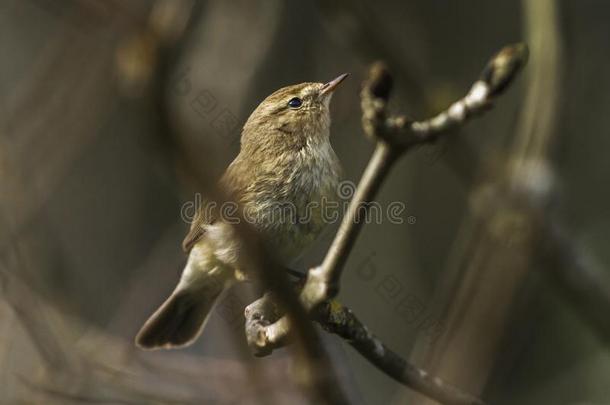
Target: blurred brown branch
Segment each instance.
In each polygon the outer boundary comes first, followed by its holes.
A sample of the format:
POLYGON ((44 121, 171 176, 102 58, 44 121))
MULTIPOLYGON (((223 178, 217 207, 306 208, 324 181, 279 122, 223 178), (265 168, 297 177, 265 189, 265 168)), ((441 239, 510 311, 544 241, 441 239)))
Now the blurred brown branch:
MULTIPOLYGON (((273 293, 291 321, 293 327, 291 331, 295 340, 299 363, 300 381, 316 403, 343 404, 348 402, 330 361, 316 331, 307 319, 306 313, 293 292, 286 276, 253 227, 243 219, 243 212, 241 206, 237 212, 237 223, 235 227, 241 239, 246 254, 250 259, 251 270, 259 279, 265 288, 273 293)), ((160 132, 168 138, 169 146, 173 148, 176 159, 192 176, 198 187, 210 199, 219 204, 229 201, 229 197, 205 174, 207 171, 199 159, 183 147, 176 136, 177 132, 169 113, 166 94, 168 90, 172 65, 180 57, 182 49, 188 42, 193 25, 186 22, 196 20, 197 10, 201 10, 202 4, 195 2, 190 3, 191 12, 182 9, 183 5, 169 1, 158 1, 157 6, 166 8, 162 14, 153 8, 148 34, 144 33, 143 37, 159 38, 155 44, 159 54, 155 78, 155 90, 154 97, 160 132), (158 20, 159 16, 172 15, 177 21, 158 20)))
POLYGON ((287 366, 283 361, 272 361, 272 365, 261 370, 266 377, 257 382, 263 386, 254 386, 248 382, 251 378, 242 364, 229 360, 220 360, 174 352, 171 356, 155 357, 135 350, 130 342, 116 338, 90 326, 83 332, 84 325, 57 310, 54 303, 43 298, 15 275, 21 271, 17 251, 13 263, 3 263, 0 267, 0 284, 3 294, 2 298, 17 315, 16 319, 31 340, 41 359, 38 373, 19 376, 19 380, 29 388, 33 395, 28 402, 43 403, 64 403, 68 400, 82 402, 135 404, 155 403, 198 404, 205 398, 224 403, 258 403, 256 392, 261 389, 272 390, 277 397, 290 402, 297 401, 290 383, 281 370, 287 366))
MULTIPOLYGON (((421 359, 430 371, 463 387, 476 394, 483 392, 500 353, 506 331, 510 330, 511 314, 527 274, 532 271, 539 244, 551 236, 544 233, 544 225, 552 199, 555 178, 548 162, 548 154, 552 139, 556 136, 554 119, 557 114, 561 62, 561 40, 557 26, 556 4, 554 0, 525 1, 526 37, 531 47, 532 62, 527 73, 526 97, 523 103, 518 131, 512 142, 510 153, 498 162, 493 162, 494 169, 485 171, 485 180, 472 190, 469 200, 471 213, 465 220, 455 243, 455 257, 436 294, 436 300, 443 304, 447 326, 443 333, 431 346, 424 350, 421 359), (472 365, 465 373, 463 367, 466 361, 472 365)), ((431 403, 420 399, 416 403, 431 403)))
MULTIPOLYGON (((168 93, 173 66, 181 58, 185 46, 190 40, 194 26, 198 22, 204 7, 204 2, 193 1, 183 2, 161 0, 154 2, 146 17, 135 22, 143 22, 145 26, 130 27, 128 35, 119 30, 112 34, 124 36, 116 49, 108 45, 109 56, 104 61, 112 63, 115 55, 120 79, 126 93, 149 109, 155 128, 173 149, 176 161, 184 166, 192 175, 201 190, 221 201, 224 197, 209 177, 201 174, 206 172, 201 161, 180 145, 175 124, 169 110, 168 93)), ((7 298, 19 297, 9 302, 49 366, 43 368, 50 377, 30 385, 49 394, 65 394, 65 398, 118 403, 134 399, 131 390, 122 391, 116 387, 129 380, 130 366, 113 358, 110 352, 121 354, 131 353, 131 347, 120 342, 114 345, 104 341, 105 366, 98 366, 83 363, 93 362, 91 353, 78 353, 61 338, 55 339, 51 327, 37 320, 45 314, 36 311, 39 298, 35 293, 26 294, 19 290, 19 284, 12 282, 7 287, 7 298), (76 368, 65 366, 65 356, 78 358, 76 368), (87 369, 90 373, 79 375, 81 369, 87 369), (108 370, 125 370, 125 374, 112 372, 108 370), (77 386, 81 376, 84 386, 77 386), (118 396, 109 395, 116 391, 118 396), (84 394, 74 394, 75 390, 84 394), (67 381, 75 383, 68 386, 67 381)), ((298 344, 297 349, 301 381, 316 403, 347 403, 342 397, 342 388, 336 380, 333 367, 326 358, 326 354, 312 325, 305 320, 305 314, 296 297, 290 293, 290 286, 281 270, 275 271, 276 263, 262 246, 257 235, 246 225, 246 221, 240 221, 244 225, 238 227, 244 239, 246 248, 251 254, 253 272, 260 270, 261 278, 270 290, 278 290, 278 299, 294 321, 293 333, 298 344)), ((167 390, 167 385, 139 375, 143 381, 139 386, 135 402, 176 403, 198 403, 209 394, 210 387, 202 383, 196 391, 172 380, 173 390, 167 390)), ((199 369, 194 372, 192 381, 213 379, 199 369)), ((225 402, 238 400, 242 390, 235 390, 225 402)), ((175 374, 162 368, 152 378, 175 374)), ((97 61, 83 52, 79 57, 97 61)), ((11 266, 10 274, 18 273, 17 266, 11 266)), ((110 68, 97 63, 100 72, 104 66, 107 74, 110 68)), ((208 369, 222 372, 222 368, 213 366, 208 369)), ((7 240, 11 241, 14 235, 7 232, 7 240)), ((271 377, 270 382, 277 383, 280 379, 271 377)), ((90 89, 88 96, 93 94, 101 95, 90 89)), ((45 303, 50 309, 54 309, 52 303, 45 303)), ((257 395, 251 395, 252 402, 256 401, 257 395)), ((110 84, 102 90, 114 89, 110 84)), ((183 362, 181 366, 187 367, 189 362, 183 362)), ((57 147, 54 151, 64 151, 57 147)), ((11 249, 3 249, 6 254, 11 249)), ((232 375, 239 374, 234 369, 232 375)), ((61 40, 67 42, 63 35, 61 40)))
MULTIPOLYGON (((346 403, 334 370, 339 364, 330 362, 311 321, 318 323, 325 331, 340 336, 381 372, 431 399, 450 404, 482 404, 481 400, 463 391, 481 393, 508 321, 516 292, 530 267, 539 267, 607 345, 610 340, 610 281, 591 256, 549 211, 555 176, 548 162, 549 149, 553 147, 561 66, 561 39, 554 21, 552 0, 528 0, 526 18, 534 57, 517 138, 511 154, 497 164, 500 168, 485 173, 489 179, 474 190, 470 198, 472 214, 459 241, 454 283, 442 291, 449 307, 449 329, 424 360, 406 361, 373 334, 350 309, 335 300, 346 261, 351 256, 367 210, 397 159, 416 146, 452 135, 469 119, 486 111, 492 101, 511 81, 526 58, 524 46, 508 47, 495 57, 466 96, 435 117, 420 122, 387 113, 392 80, 387 70, 394 70, 404 92, 426 112, 433 108, 424 84, 431 79, 418 69, 416 53, 405 56, 395 51, 381 22, 364 1, 319 2, 341 35, 347 36, 355 51, 379 55, 391 69, 375 64, 361 94, 364 133, 375 142, 375 150, 347 213, 324 261, 294 288, 279 265, 244 220, 238 228, 252 258, 252 271, 258 275, 266 294, 246 308, 245 338, 256 356, 264 356, 293 341, 304 391, 312 402, 346 403)), ((62 312, 59 298, 50 299, 35 288, 39 280, 29 280, 31 258, 19 252, 27 229, 37 227, 46 210, 54 210, 52 196, 62 191, 75 160, 83 158, 104 116, 113 113, 118 102, 109 73, 116 62, 124 92, 148 109, 146 120, 171 152, 175 163, 207 197, 221 203, 228 198, 217 188, 201 149, 185 145, 179 134, 182 122, 170 113, 171 76, 189 44, 194 42, 193 28, 211 2, 159 0, 144 14, 146 5, 113 0, 104 4, 83 0, 71 0, 62 6, 47 0, 34 1, 65 24, 34 59, 28 79, 19 81, 7 101, 0 160, 8 175, 4 176, 3 224, 2 257, 13 255, 0 269, 0 314, 7 337, 34 348, 35 366, 15 379, 37 395, 27 402, 198 403, 204 402, 263 403, 279 392, 278 404, 302 401, 285 370, 291 364, 274 358, 248 364, 200 357, 189 353, 163 353, 163 357, 135 352, 130 342, 116 338, 62 312), (88 28, 93 25, 106 27, 100 34, 88 28)), ((248 65, 246 77, 261 67, 248 65)), ((15 350, 9 344, 0 356, 15 350)), ((477 169, 468 156, 465 165, 477 169)), ((463 150, 453 149, 449 153, 463 155, 463 150)), ((261 52, 261 59, 274 59, 261 52)))

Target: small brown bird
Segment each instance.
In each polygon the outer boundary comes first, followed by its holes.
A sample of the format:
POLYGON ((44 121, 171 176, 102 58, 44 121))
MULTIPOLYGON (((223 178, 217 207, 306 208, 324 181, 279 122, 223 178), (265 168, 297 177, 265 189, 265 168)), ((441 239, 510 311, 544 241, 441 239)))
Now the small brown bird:
MULTIPOLYGON (((244 217, 258 229, 281 259, 289 260, 294 258, 317 237, 325 224, 322 211, 325 201, 335 201, 341 166, 329 140, 330 119, 329 104, 334 90, 348 75, 344 74, 327 83, 303 83, 279 89, 264 100, 253 112, 243 127, 240 152, 220 180, 220 185, 244 208, 244 217)), ((189 257, 180 280, 173 293, 146 322, 136 337, 136 345, 146 349, 169 348, 189 345, 198 337, 210 312, 221 293, 237 280, 243 279, 248 265, 231 225, 225 220, 212 217, 207 210, 200 209, 192 222, 190 230, 182 244, 189 257)))

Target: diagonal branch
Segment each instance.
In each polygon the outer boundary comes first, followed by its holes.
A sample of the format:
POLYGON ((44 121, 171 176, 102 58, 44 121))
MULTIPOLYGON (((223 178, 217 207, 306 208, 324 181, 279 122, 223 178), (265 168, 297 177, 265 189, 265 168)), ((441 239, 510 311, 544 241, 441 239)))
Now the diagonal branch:
MULTIPOLYGON (((503 49, 491 59, 478 80, 473 85, 467 95, 436 116, 425 121, 409 121, 405 116, 388 116, 387 107, 392 86, 392 79, 386 67, 380 62, 373 65, 361 92, 362 121, 365 134, 375 142, 376 146, 335 237, 321 265, 309 271, 300 296, 301 301, 310 314, 329 331, 345 338, 366 358, 391 377, 435 399, 452 404, 481 403, 481 401, 445 384, 413 366, 388 349, 346 308, 330 300, 338 294, 342 271, 364 222, 358 220, 367 210, 393 165, 399 157, 417 145, 434 141, 456 126, 464 124, 472 117, 488 108, 496 97, 508 86, 527 60, 527 47, 523 44, 517 44, 503 49)), ((275 348, 284 345, 291 326, 289 318, 285 316, 279 317, 277 309, 267 295, 246 308, 246 334, 250 345, 257 355, 267 355, 275 348)))
MULTIPOLYGON (((337 335, 342 338, 364 357, 381 371, 398 382, 444 404, 455 405, 484 405, 481 400, 452 386, 410 363, 389 348, 362 323, 350 309, 333 299, 325 302, 316 308, 310 317, 315 321, 326 331, 337 335)), ((266 332, 266 328, 280 317, 281 313, 269 294, 265 295, 248 306, 245 311, 246 324, 245 329, 247 339, 256 356, 267 356, 272 350, 285 344, 284 340, 275 335, 271 336, 266 332)))
POLYGON ((434 141, 454 127, 465 123, 472 117, 488 108, 492 102, 509 84, 527 60, 527 47, 521 43, 503 49, 490 61, 480 77, 473 85, 467 95, 443 112, 428 120, 411 122, 403 116, 387 116, 387 105, 392 85, 392 78, 383 64, 377 63, 372 68, 362 91, 363 128, 367 136, 376 141, 376 148, 344 217, 339 229, 321 266, 310 270, 301 298, 305 306, 310 309, 330 298, 336 296, 343 267, 354 244, 363 222, 358 220, 359 216, 366 211, 397 158, 417 145, 434 141))
POLYGON ((483 401, 448 384, 442 380, 411 364, 389 348, 362 323, 351 310, 335 300, 325 302, 319 306, 314 315, 315 319, 327 332, 335 334, 343 338, 357 351, 365 358, 383 372, 398 382, 444 404, 453 405, 484 405, 483 401))

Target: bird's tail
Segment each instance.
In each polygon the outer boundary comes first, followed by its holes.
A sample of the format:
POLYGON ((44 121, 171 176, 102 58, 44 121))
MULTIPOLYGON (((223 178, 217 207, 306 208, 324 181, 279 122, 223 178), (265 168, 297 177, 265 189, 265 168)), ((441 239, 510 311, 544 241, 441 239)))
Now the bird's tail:
POLYGON ((189 345, 198 337, 217 299, 228 285, 227 278, 219 274, 206 274, 203 278, 194 283, 180 283, 169 297, 144 324, 136 337, 136 343, 140 348, 147 349, 175 348, 189 345))

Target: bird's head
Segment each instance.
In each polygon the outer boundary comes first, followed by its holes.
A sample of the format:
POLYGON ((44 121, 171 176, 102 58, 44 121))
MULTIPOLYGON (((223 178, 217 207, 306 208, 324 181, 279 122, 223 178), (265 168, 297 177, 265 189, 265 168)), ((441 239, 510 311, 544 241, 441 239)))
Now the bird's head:
POLYGON ((328 83, 322 83, 308 82, 285 87, 276 91, 266 98, 252 113, 245 125, 242 137, 242 148, 256 147, 273 148, 280 146, 285 146, 289 148, 298 147, 308 140, 323 137, 328 137, 330 122, 329 106, 332 95, 337 87, 349 74, 343 74, 328 83))

